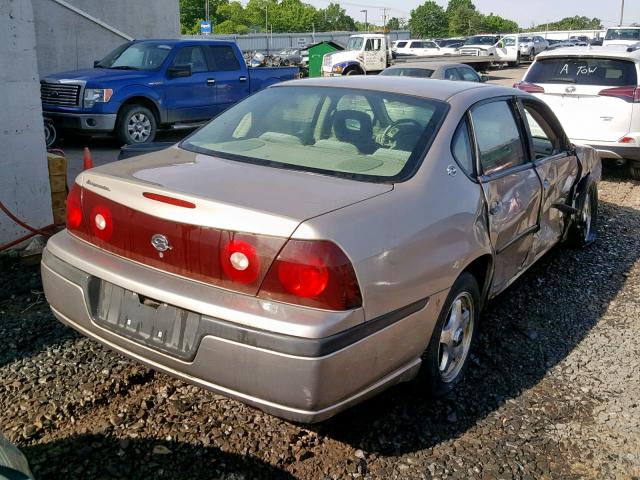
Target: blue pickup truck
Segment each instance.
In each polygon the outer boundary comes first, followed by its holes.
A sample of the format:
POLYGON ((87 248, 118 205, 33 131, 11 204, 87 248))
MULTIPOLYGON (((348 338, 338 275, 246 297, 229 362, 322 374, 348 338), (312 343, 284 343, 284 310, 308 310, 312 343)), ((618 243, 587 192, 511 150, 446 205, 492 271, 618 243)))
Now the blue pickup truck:
POLYGON ((41 80, 41 93, 44 116, 52 121, 57 128, 88 134, 114 133, 123 144, 136 144, 152 142, 159 128, 175 128, 196 126, 214 117, 225 109, 255 92, 275 83, 299 77, 298 67, 278 67, 248 68, 237 45, 232 42, 208 40, 138 40, 122 45, 94 64, 94 68, 53 74, 41 80))

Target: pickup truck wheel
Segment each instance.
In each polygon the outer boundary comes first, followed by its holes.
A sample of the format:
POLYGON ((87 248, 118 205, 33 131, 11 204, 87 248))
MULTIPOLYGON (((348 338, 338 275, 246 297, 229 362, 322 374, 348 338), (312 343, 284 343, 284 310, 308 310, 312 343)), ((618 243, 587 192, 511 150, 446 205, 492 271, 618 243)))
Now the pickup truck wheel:
POLYGON ((440 313, 428 346, 422 356, 421 381, 426 386, 428 395, 434 397, 440 397, 449 393, 461 380, 466 369, 479 318, 480 308, 480 290, 475 277, 468 272, 464 272, 455 282, 440 313))
POLYGON ((58 140, 58 135, 57 130, 53 121, 48 118, 44 118, 44 129, 46 148, 52 148, 58 140))
POLYGON ((595 242, 597 235, 598 205, 598 194, 596 185, 591 183, 583 197, 581 197, 577 208, 579 209, 569 232, 568 243, 572 246, 579 248, 584 248, 595 242))
POLYGON ((512 62, 508 62, 508 66, 512 68, 518 67, 520 65, 521 61, 521 57, 520 52, 518 52, 516 61, 512 62))
POLYGON ((346 76, 357 75, 361 75, 362 73, 359 69, 355 68, 353 68, 348 70, 347 70, 345 74, 346 76))
POLYGON ((116 134, 119 140, 126 144, 135 144, 148 143, 153 141, 156 134, 157 126, 154 114, 146 107, 139 105, 132 105, 124 107, 119 113, 116 124, 116 134))

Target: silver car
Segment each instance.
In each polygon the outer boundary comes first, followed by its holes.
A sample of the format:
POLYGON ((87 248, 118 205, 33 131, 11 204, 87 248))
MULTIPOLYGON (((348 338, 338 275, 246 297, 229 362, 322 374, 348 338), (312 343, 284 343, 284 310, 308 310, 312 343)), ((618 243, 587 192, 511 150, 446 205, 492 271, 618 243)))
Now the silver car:
POLYGON ((269 88, 237 104, 172 148, 85 171, 78 176, 67 200, 67 229, 51 238, 43 255, 42 272, 45 293, 55 315, 65 324, 119 352, 163 372, 296 421, 318 422, 393 385, 419 376, 426 392, 444 396, 462 379, 483 305, 505 289, 556 243, 566 241, 582 247, 595 240, 600 163, 592 148, 572 146, 552 112, 542 101, 515 89, 464 82, 382 77, 347 77, 293 81, 269 88))
POLYGON ((484 76, 479 74, 469 65, 447 62, 423 61, 421 62, 410 62, 397 64, 387 68, 379 74, 383 76, 393 76, 414 77, 435 79, 461 81, 484 82, 488 79, 484 76))

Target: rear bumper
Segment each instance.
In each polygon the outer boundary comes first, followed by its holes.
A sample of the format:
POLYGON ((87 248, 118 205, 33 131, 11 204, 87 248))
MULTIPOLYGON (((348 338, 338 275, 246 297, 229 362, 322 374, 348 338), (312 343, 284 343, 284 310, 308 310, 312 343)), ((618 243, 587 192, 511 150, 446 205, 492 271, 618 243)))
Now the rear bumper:
POLYGON ((618 143, 596 142, 592 143, 584 140, 572 140, 573 143, 589 145, 595 149, 601 159, 622 159, 640 161, 640 146, 634 145, 626 145, 618 143))
MULTIPOLYGON (((360 323, 327 336, 317 338, 296 336, 250 327, 234 322, 234 318, 245 318, 246 312, 233 310, 242 303, 242 297, 257 300, 243 295, 227 293, 239 298, 238 303, 228 303, 226 318, 213 317, 203 312, 204 329, 192 358, 180 358, 125 337, 97 323, 89 286, 92 279, 105 277, 128 288, 133 283, 153 281, 156 291, 152 298, 175 304, 176 295, 196 297, 200 288, 219 290, 147 268, 102 252, 89 245, 82 245, 80 250, 93 256, 91 260, 92 267, 82 269, 57 256, 69 241, 83 243, 63 232, 52 238, 43 256, 42 275, 45 293, 53 312, 60 321, 116 351, 156 369, 186 381, 244 402, 281 417, 296 421, 313 423, 324 420, 394 384, 411 379, 419 370, 421 353, 427 344, 437 317, 436 305, 440 305, 447 291, 380 318, 360 323), (117 277, 127 276, 118 282, 117 277)), ((302 307, 272 303, 271 308, 290 310, 284 317, 289 317, 302 307)), ((265 312, 265 323, 274 320, 265 312)), ((314 311, 318 314, 330 315, 334 312, 314 311)), ((199 305, 190 298, 191 305, 199 305)), ((348 318, 343 324, 353 323, 348 318)))
POLYGON ((57 126, 64 129, 81 131, 89 133, 93 132, 98 133, 114 131, 117 115, 115 114, 96 114, 90 113, 86 114, 46 111, 43 111, 44 116, 51 118, 57 126))

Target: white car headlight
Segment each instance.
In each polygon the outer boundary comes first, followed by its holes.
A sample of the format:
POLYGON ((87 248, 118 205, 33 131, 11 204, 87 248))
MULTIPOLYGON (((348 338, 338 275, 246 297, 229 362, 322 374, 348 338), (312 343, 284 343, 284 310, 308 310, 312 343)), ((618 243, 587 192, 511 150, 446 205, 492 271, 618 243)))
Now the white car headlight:
POLYGON ((92 107, 95 103, 105 103, 109 101, 113 93, 113 89, 93 89, 89 88, 85 89, 84 96, 84 107, 88 108, 92 107))

